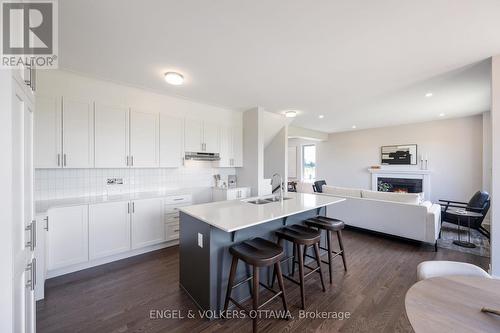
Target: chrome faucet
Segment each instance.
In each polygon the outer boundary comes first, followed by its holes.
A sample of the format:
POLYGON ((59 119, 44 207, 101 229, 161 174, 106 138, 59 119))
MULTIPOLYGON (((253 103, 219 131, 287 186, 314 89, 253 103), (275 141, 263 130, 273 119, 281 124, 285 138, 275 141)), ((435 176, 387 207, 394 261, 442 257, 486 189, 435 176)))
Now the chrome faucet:
MULTIPOLYGON (((277 176, 278 176, 280 180, 279 187, 280 192, 279 193, 279 197, 280 201, 283 201, 283 193, 284 191, 283 180, 280 174, 276 173, 272 175, 271 183, 272 185, 272 181, 276 175, 277 176)), ((273 188, 272 190, 272 194, 274 194, 278 188, 273 188)))

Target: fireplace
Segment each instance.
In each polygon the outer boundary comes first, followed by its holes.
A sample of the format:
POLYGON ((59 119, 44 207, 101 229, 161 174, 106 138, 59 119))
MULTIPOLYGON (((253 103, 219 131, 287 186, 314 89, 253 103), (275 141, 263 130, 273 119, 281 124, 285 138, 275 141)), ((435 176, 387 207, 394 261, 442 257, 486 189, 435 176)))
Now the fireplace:
POLYGON ((377 180, 377 190, 383 192, 388 192, 411 193, 419 193, 423 192, 423 179, 408 178, 378 177, 377 180))

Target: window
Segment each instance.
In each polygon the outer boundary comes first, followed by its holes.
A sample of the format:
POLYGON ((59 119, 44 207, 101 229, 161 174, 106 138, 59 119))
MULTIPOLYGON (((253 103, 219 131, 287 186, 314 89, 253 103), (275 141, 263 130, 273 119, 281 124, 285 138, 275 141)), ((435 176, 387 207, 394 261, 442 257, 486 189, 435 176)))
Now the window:
POLYGON ((304 145, 302 148, 302 171, 303 171, 302 175, 303 181, 310 182, 314 182, 316 177, 316 145, 304 145))

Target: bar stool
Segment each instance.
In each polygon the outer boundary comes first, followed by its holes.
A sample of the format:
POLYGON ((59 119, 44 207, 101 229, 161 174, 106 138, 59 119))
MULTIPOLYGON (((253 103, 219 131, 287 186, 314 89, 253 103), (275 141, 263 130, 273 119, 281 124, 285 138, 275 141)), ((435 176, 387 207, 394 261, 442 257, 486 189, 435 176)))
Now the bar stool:
MULTIPOLYGON (((300 286, 302 309, 305 309, 305 299, 304 282, 305 278, 314 273, 319 272, 323 292, 326 291, 323 278, 319 253, 320 232, 302 225, 292 225, 278 230, 276 234, 278 238, 278 244, 282 246, 282 241, 285 240, 292 242, 294 247, 293 256, 281 260, 282 263, 292 260, 292 272, 291 276, 287 275, 283 275, 283 277, 300 286), (304 254, 309 246, 313 246, 316 257, 317 267, 312 267, 304 264, 304 254), (296 258, 298 258, 299 272, 299 282, 293 278, 295 264, 297 263, 296 258), (308 268, 311 271, 304 275, 304 267, 308 268)), ((275 274, 273 274, 272 285, 274 284, 275 274)))
MULTIPOLYGON (((230 301, 238 307, 248 313, 250 312, 238 302, 231 297, 232 290, 237 287, 253 279, 253 283, 251 292, 253 303, 253 310, 257 310, 266 305, 280 295, 283 303, 284 310, 288 312, 281 268, 279 262, 284 255, 283 248, 277 244, 261 238, 255 238, 230 247, 229 250, 232 256, 232 260, 226 294, 224 308, 226 312, 230 301), (268 267, 274 265, 274 271, 278 278, 278 282, 280 291, 277 291, 259 281, 259 272, 261 267, 268 267), (247 264, 253 266, 253 275, 235 285, 234 284, 238 260, 241 260, 247 264), (275 294, 263 304, 259 305, 259 287, 260 285, 275 294)), ((253 320, 253 332, 257 332, 257 315, 253 320)))
POLYGON ((332 279, 333 259, 341 254, 345 271, 347 271, 347 268, 345 254, 342 237, 342 231, 345 225, 343 221, 336 219, 323 216, 317 216, 316 218, 312 218, 305 220, 305 224, 311 227, 318 229, 317 231, 326 230, 327 248, 325 248, 320 245, 320 249, 327 251, 328 257, 328 261, 322 260, 321 261, 329 265, 329 270, 330 284, 332 283, 332 279), (332 250, 332 232, 336 232, 340 248, 340 251, 337 252, 332 250))

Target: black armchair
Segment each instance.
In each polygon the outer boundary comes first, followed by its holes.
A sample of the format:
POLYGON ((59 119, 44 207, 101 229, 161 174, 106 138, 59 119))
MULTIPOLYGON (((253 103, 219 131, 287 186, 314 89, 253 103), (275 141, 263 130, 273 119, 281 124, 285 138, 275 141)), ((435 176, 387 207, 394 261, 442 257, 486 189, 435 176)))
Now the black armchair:
POLYGON ((448 213, 448 209, 451 208, 464 209, 468 211, 476 212, 482 214, 482 217, 478 218, 471 218, 471 223, 470 227, 477 230, 489 239, 490 237, 490 232, 481 225, 490 207, 490 196, 488 192, 482 191, 477 191, 469 201, 468 203, 448 200, 438 200, 442 207, 441 212, 441 223, 446 222, 456 224, 458 224, 458 217, 454 215, 448 213))
POLYGON ((318 180, 320 181, 315 181, 313 185, 313 191, 318 193, 322 193, 322 186, 327 184, 325 180, 318 180))

